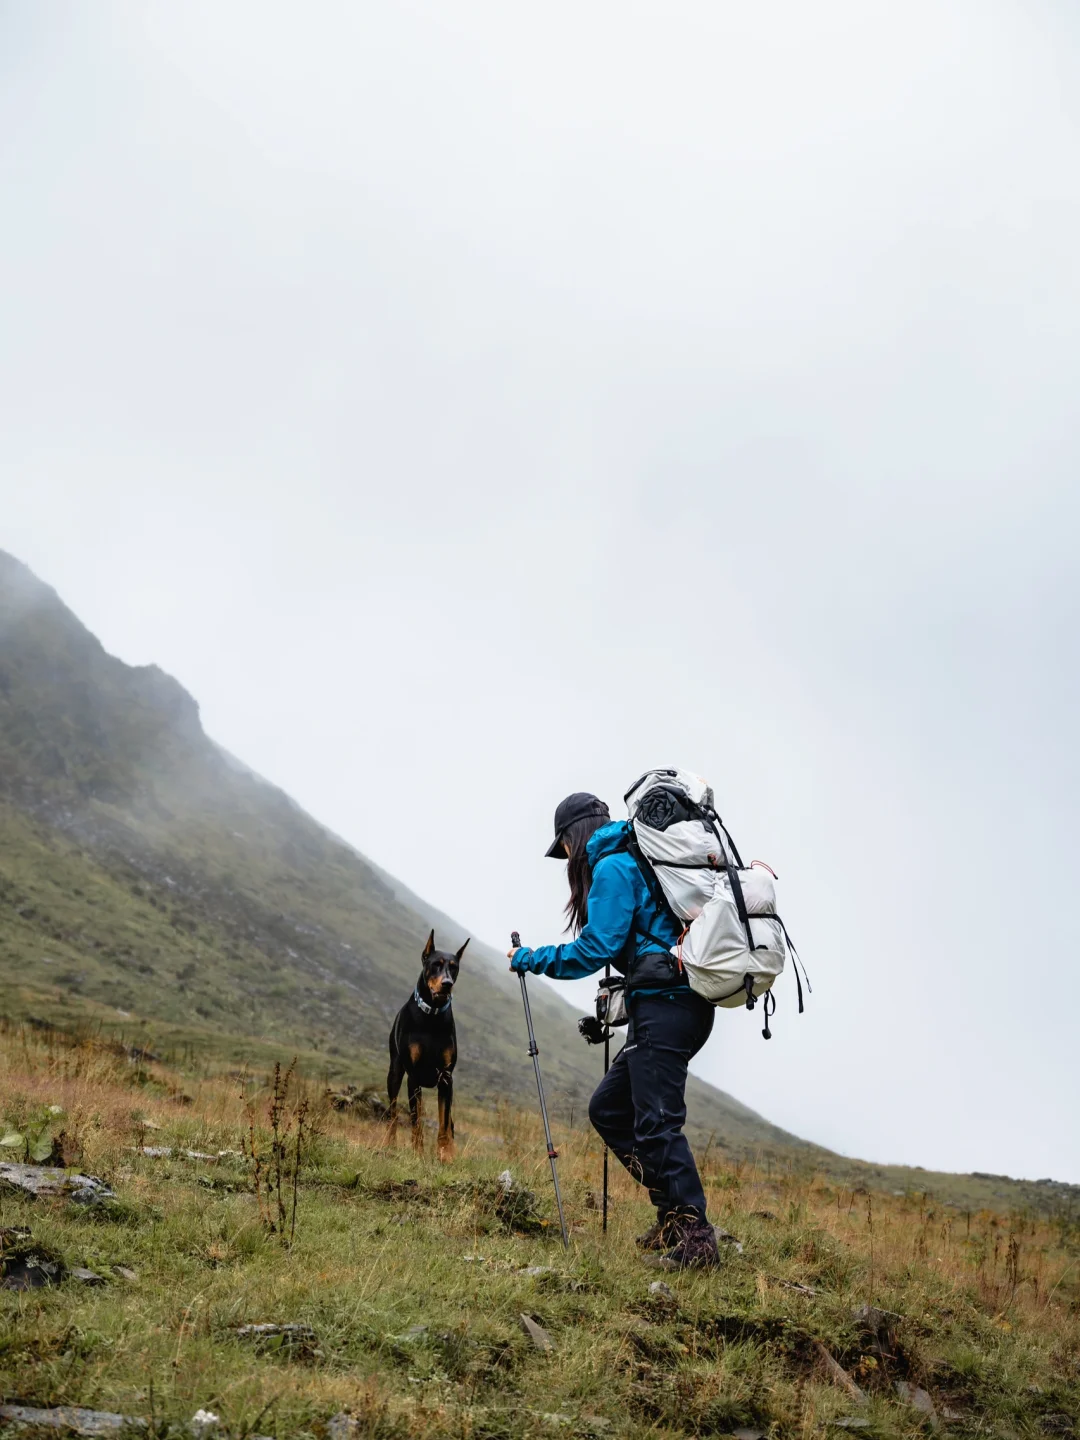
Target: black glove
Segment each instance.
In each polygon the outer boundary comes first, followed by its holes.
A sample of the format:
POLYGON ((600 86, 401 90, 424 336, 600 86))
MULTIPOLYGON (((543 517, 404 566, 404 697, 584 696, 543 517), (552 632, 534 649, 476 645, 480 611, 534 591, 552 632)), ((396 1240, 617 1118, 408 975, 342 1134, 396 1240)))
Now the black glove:
POLYGON ((578 1030, 582 1037, 590 1044, 599 1044, 610 1038, 613 1034, 612 1030, 604 1026, 596 1016, 585 1016, 578 1020, 578 1030))

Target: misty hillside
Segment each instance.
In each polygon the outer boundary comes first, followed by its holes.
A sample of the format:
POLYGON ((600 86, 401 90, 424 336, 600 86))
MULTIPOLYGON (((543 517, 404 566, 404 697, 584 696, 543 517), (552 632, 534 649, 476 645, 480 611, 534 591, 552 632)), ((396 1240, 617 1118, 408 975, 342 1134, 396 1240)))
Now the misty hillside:
MULTIPOLYGON (((89 1018, 113 1030, 150 1026, 192 1045, 235 1035, 237 1059, 245 1052, 241 1037, 319 1054, 330 1075, 382 1082, 389 1023, 416 979, 423 940, 433 923, 442 945, 457 946, 466 933, 367 861, 205 736, 195 699, 156 666, 131 667, 110 656, 53 592, 18 561, 0 551, 0 998, 4 1014, 70 1025, 89 1018)), ((472 941, 455 1005, 461 1048, 459 1085, 476 1099, 528 1098, 534 1082, 525 1049, 518 987, 502 957, 472 941)), ((599 1075, 600 1057, 576 1036, 575 1010, 537 984, 532 1000, 546 1074, 558 1104, 581 1107, 599 1075)), ((812 1150, 720 1091, 694 1080, 688 1092, 691 1125, 732 1149, 812 1150)))

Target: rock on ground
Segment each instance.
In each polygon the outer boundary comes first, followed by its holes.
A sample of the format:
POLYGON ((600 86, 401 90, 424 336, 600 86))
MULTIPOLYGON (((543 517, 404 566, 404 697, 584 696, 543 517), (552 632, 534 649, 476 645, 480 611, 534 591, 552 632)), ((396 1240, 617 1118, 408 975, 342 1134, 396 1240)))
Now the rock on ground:
POLYGON ((325 1093, 325 1098, 333 1109, 340 1112, 351 1112, 364 1118, 375 1120, 385 1119, 389 1112, 380 1092, 374 1087, 369 1086, 362 1089, 350 1084, 338 1090, 328 1089, 325 1093))
POLYGON ((794 1281, 786 1280, 780 1280, 779 1283, 782 1287, 807 1296, 814 1297, 818 1293, 813 1288, 794 1281))
POLYGON ((212 1153, 180 1148, 180 1150, 168 1145, 158 1146, 145 1146, 135 1147, 137 1152, 148 1158, 157 1159, 164 1159, 176 1157, 204 1163, 217 1163, 221 1158, 239 1153, 234 1151, 224 1151, 216 1153, 212 1153))
POLYGON ((146 1420, 113 1413, 66 1406, 45 1409, 16 1405, 0 1405, 0 1424, 58 1430, 83 1436, 112 1435, 125 1430, 146 1430, 146 1420))
POLYGON ((242 1325, 236 1328, 236 1335, 241 1338, 262 1339, 278 1336, 297 1342, 304 1341, 310 1342, 316 1340, 316 1333, 312 1327, 301 1323, 258 1323, 242 1325))
POLYGON ((925 1390, 909 1382, 901 1380, 895 1383, 896 1392, 899 1398, 927 1417, 936 1428, 938 1417, 931 1397, 925 1390))
POLYGON ((4 1162, 0 1162, 0 1187, 13 1188, 33 1197, 65 1197, 78 1203, 93 1204, 115 1199, 114 1192, 99 1179, 79 1174, 70 1174, 62 1168, 4 1162))
POLYGON ((553 1351, 554 1343, 549 1333, 527 1314, 521 1313, 519 1317, 519 1324, 536 1349, 546 1352, 553 1351))
POLYGON ((22 1291, 59 1283, 66 1277, 66 1268, 61 1258, 52 1252, 28 1242, 7 1250, 0 1257, 0 1289, 22 1291))

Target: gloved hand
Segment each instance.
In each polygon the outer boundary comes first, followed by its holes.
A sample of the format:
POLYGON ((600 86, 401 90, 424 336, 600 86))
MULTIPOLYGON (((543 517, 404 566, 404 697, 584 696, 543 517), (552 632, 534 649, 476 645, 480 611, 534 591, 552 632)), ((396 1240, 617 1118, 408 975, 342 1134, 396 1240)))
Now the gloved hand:
POLYGON ((526 947, 519 947, 509 952, 510 968, 513 972, 521 974, 530 972, 531 951, 526 947))
POLYGON ((579 1033, 589 1044, 599 1044, 613 1037, 614 1031, 606 1027, 595 1015, 582 1017, 578 1022, 579 1033))

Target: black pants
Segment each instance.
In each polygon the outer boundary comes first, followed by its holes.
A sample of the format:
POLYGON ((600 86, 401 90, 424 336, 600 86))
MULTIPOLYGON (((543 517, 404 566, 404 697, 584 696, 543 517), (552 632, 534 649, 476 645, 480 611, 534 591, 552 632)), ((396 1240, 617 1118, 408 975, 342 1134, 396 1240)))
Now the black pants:
POLYGON ((689 989, 662 996, 631 996, 627 1040, 589 1102, 590 1121, 612 1152, 634 1177, 646 1186, 659 1212, 674 1211, 705 1216, 706 1200, 692 1152, 682 1130, 686 1117, 685 1090, 688 1062, 708 1040, 714 1020, 714 1007, 689 989))

